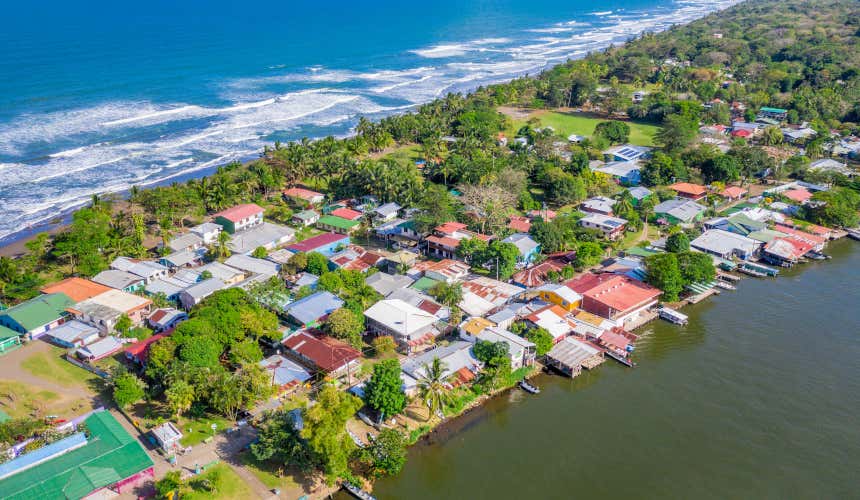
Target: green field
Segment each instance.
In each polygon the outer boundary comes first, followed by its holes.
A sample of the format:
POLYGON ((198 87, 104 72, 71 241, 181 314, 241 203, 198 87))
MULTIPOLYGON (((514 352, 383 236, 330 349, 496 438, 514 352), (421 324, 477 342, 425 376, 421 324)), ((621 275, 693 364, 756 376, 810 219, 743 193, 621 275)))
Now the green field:
MULTIPOLYGON (((529 119, 533 117, 539 119, 541 126, 550 126, 555 130, 556 134, 565 137, 574 134, 590 137, 598 123, 609 120, 602 117, 597 117, 582 113, 559 112, 549 111, 535 111, 529 115, 529 119)), ((635 145, 652 146, 654 136, 660 127, 653 124, 640 122, 627 121, 631 130, 629 142, 635 145)), ((524 125, 527 119, 511 119, 511 125, 505 130, 508 137, 513 138, 517 130, 524 125)))
POLYGON ((50 350, 46 352, 36 352, 22 362, 20 367, 37 377, 67 387, 79 387, 90 389, 93 382, 99 380, 98 376, 72 364, 61 357, 67 351, 62 348, 50 345, 50 350))
POLYGON ((256 496, 250 486, 234 471, 227 465, 222 462, 211 467, 201 474, 189 480, 189 484, 191 491, 182 495, 182 499, 243 499, 252 498, 256 496), (207 489, 207 479, 210 486, 212 490, 207 489))

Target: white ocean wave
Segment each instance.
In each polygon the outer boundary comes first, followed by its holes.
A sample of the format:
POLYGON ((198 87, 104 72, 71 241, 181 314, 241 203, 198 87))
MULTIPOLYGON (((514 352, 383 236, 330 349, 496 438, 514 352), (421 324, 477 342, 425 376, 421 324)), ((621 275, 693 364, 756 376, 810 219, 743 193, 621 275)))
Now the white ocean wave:
POLYGON ((412 52, 424 58, 448 58, 466 55, 471 48, 465 44, 443 44, 430 47, 431 48, 413 50, 412 52))

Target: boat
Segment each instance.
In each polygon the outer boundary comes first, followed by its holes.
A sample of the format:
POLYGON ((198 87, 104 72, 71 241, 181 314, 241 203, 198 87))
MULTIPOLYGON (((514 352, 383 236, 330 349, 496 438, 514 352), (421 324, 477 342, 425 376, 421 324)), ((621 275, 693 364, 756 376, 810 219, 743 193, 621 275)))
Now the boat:
POLYGON ((540 393, 540 389, 524 380, 523 380, 518 383, 520 388, 532 394, 538 394, 540 393))
POLYGON ((779 274, 779 270, 760 264, 747 261, 743 263, 738 267, 738 271, 753 276, 760 277, 769 276, 774 277, 779 274))
POLYGON ((737 269, 739 272, 755 277, 764 277, 768 276, 765 273, 751 269, 745 268, 746 267, 741 267, 737 269))
POLYGON ((850 229, 847 229, 847 234, 849 238, 860 241, 860 228, 854 228, 850 229))
POLYGON ((341 486, 354 496, 362 500, 376 500, 374 496, 349 482, 344 482, 341 486))
POLYGON ((661 307, 658 311, 659 317, 674 324, 681 325, 686 325, 688 322, 688 316, 685 315, 679 312, 667 307, 661 307))
POLYGON ((348 434, 356 445, 356 446, 360 448, 364 448, 366 444, 362 441, 360 437, 351 431, 352 430, 347 429, 348 434))
POLYGON ((717 276, 718 279, 721 280, 728 282, 737 282, 741 280, 742 278, 738 276, 731 274, 722 273, 718 273, 717 276))
POLYGON ((728 283, 724 281, 719 280, 715 282, 715 286, 727 290, 734 290, 738 289, 735 286, 728 283))
POLYGON ((634 363, 626 356, 620 354, 611 349, 607 349, 605 352, 608 356, 622 364, 628 367, 635 367, 635 363, 634 363))
POLYGON ((826 260, 830 258, 830 257, 820 252, 814 250, 809 252, 804 256, 806 257, 815 260, 826 260))

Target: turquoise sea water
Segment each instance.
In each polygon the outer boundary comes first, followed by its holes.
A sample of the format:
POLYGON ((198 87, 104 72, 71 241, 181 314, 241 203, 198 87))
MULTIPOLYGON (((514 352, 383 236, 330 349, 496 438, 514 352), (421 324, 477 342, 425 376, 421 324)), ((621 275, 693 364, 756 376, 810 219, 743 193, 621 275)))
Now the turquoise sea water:
POLYGON ((602 1, 510 0, 395 2, 233 1, 69 2, 49 1, 4 4, 4 29, 0 31, 0 212, 0 239, 80 205, 93 194, 167 182, 237 159, 248 159, 270 141, 348 134, 360 115, 376 117, 404 110, 452 91, 467 91, 479 85, 510 79, 624 40, 645 30, 661 30, 731 4, 734 0, 713 1, 631 0, 602 1))

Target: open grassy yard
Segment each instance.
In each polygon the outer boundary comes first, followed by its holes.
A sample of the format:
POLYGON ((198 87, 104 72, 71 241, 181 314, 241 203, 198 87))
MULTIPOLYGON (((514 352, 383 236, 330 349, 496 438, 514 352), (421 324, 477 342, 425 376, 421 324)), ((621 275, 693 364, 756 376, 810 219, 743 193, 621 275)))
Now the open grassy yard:
POLYGON ((50 345, 48 350, 35 352, 22 361, 21 367, 35 376, 56 384, 67 387, 81 386, 89 388, 93 382, 97 381, 99 377, 92 373, 70 363, 61 357, 67 350, 56 346, 50 345))
POLYGON ((42 389, 18 381, 0 380, 0 409, 13 418, 22 418, 37 415, 41 416, 56 415, 62 418, 67 418, 85 411, 88 407, 88 402, 74 399, 50 390, 42 389))
MULTIPOLYGON (((523 126, 530 117, 539 118, 541 126, 552 126, 558 135, 565 137, 574 134, 591 137, 597 124, 609 120, 604 117, 598 117, 584 113, 562 112, 539 110, 530 113, 526 119, 511 119, 511 124, 506 130, 506 136, 513 138, 517 130, 523 126)), ((660 127, 653 124, 640 122, 626 121, 631 128, 630 141, 633 145, 652 146, 654 136, 660 127)))
POLYGON ((213 423, 217 425, 215 433, 220 433, 232 425, 226 418, 218 416, 209 415, 199 418, 183 418, 178 422, 178 426, 184 435, 181 441, 183 446, 193 446, 202 442, 213 435, 211 427, 213 423))
POLYGON ((183 499, 203 500, 224 499, 248 499, 257 497, 250 486, 234 471, 226 464, 220 463, 213 466, 189 481, 191 491, 182 495, 183 499))
POLYGON ((301 488, 301 485, 295 480, 295 476, 290 469, 284 470, 279 474, 276 466, 270 463, 256 461, 250 452, 242 453, 241 460, 242 465, 247 469, 269 489, 273 489, 277 488, 286 491, 292 491, 301 488))

